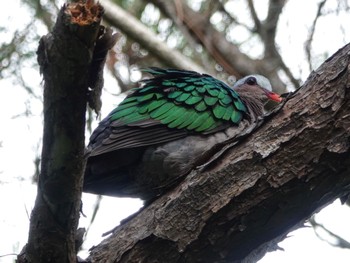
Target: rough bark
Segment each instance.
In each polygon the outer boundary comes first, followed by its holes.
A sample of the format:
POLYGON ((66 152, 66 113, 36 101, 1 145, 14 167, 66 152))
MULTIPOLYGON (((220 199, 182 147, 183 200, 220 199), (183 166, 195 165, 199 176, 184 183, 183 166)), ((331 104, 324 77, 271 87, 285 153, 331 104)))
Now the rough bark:
POLYGON ((350 71, 349 67, 350 55, 350 45, 347 45, 331 57, 316 71, 312 73, 304 85, 277 111, 264 120, 260 128, 224 152, 221 156, 191 172, 179 186, 155 201, 135 216, 115 229, 114 233, 97 246, 92 248, 89 260, 93 262, 255 262, 268 251, 276 249, 278 242, 284 238, 288 232, 302 225, 312 214, 339 197, 346 195, 350 190, 350 71))
MULTIPOLYGON (((85 118, 88 89, 99 89, 102 82, 101 75, 97 72, 92 77, 92 70, 98 68, 101 61, 101 52, 105 49, 97 50, 98 43, 103 39, 105 33, 100 25, 103 9, 99 4, 95 5, 90 0, 83 4, 68 4, 63 6, 59 13, 53 32, 41 38, 38 53, 38 60, 44 79, 44 127, 42 157, 37 196, 34 208, 31 215, 29 237, 27 245, 18 257, 18 262, 76 262, 76 256, 75 239, 81 205, 81 193, 84 164, 84 146, 85 118)), ((111 38, 111 33, 106 36, 111 38)))

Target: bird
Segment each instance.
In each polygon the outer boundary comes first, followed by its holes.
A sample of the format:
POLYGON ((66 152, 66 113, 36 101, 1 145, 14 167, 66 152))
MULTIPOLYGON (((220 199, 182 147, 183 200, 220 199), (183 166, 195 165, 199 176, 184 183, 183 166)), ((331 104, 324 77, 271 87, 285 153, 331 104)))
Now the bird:
POLYGON ((164 69, 153 67, 142 70, 153 77, 141 81, 141 86, 133 90, 107 117, 102 120, 92 134, 87 149, 87 160, 84 178, 83 191, 89 193, 119 197, 131 197, 140 198, 147 201, 155 199, 179 183, 189 172, 202 163, 215 153, 215 146, 240 133, 246 128, 243 124, 251 124, 264 114, 264 106, 268 99, 280 103, 283 99, 272 91, 270 81, 262 75, 250 75, 238 80, 232 87, 225 83, 207 74, 203 74, 192 71, 175 69, 164 69))

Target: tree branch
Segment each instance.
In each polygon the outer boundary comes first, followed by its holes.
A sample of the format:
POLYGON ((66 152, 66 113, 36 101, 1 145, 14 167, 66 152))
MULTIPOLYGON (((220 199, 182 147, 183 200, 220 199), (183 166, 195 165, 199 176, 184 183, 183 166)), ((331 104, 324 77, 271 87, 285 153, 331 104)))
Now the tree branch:
POLYGON ((258 17, 254 6, 253 0, 247 0, 248 5, 250 13, 251 13, 252 18, 254 22, 254 31, 256 32, 260 32, 261 30, 261 22, 258 17))
POLYGON ((169 48, 166 44, 161 41, 157 39, 157 36, 130 14, 125 11, 117 5, 112 3, 108 0, 101 0, 100 2, 105 8, 105 18, 110 24, 119 29, 139 43, 141 46, 149 51, 155 56, 162 60, 167 66, 177 68, 192 70, 200 72, 205 73, 205 70, 200 66, 196 64, 176 50, 169 48))
POLYGON ((277 29, 277 25, 279 18, 281 14, 286 1, 284 0, 270 0, 269 2, 269 6, 268 13, 267 17, 263 24, 263 26, 261 29, 260 36, 261 36, 265 46, 265 56, 267 57, 271 56, 273 57, 277 53, 275 42, 276 33, 277 29))
POLYGON ((219 8, 219 10, 225 14, 234 24, 239 25, 243 27, 249 31, 252 32, 256 31, 252 28, 246 24, 241 21, 235 16, 226 9, 224 4, 222 2, 218 2, 219 8))
POLYGON ((88 89, 97 89, 102 81, 98 70, 100 65, 104 60, 101 56, 113 41, 111 34, 105 34, 104 28, 100 24, 103 8, 98 4, 93 4, 91 0, 83 3, 72 3, 63 6, 58 14, 58 18, 52 32, 41 38, 37 53, 41 72, 45 79, 44 92, 44 127, 41 172, 39 176, 38 189, 35 205, 31 215, 29 237, 27 245, 18 257, 18 262, 76 262, 76 255, 75 241, 81 204, 81 194, 84 164, 84 147, 85 117, 88 89), (110 38, 112 41, 105 41, 110 38))
POLYGON ((217 155, 210 163, 204 164, 191 172, 180 185, 155 201, 130 220, 117 227, 113 234, 97 246, 92 248, 89 260, 95 262, 256 262, 267 252, 277 248, 277 243, 283 239, 288 232, 302 225, 304 221, 317 211, 337 198, 350 192, 350 65, 350 45, 347 45, 326 61, 316 72, 312 73, 303 87, 287 100, 283 107, 265 119, 261 127, 252 134, 232 145, 228 144, 219 159, 217 155))
MULTIPOLYGON (((237 45, 235 45, 227 40, 225 34, 216 30, 206 19, 202 14, 196 12, 189 8, 185 2, 182 0, 183 24, 187 26, 189 30, 196 37, 200 44, 204 46, 209 53, 217 62, 217 63, 223 67, 224 71, 239 78, 254 73, 256 73, 264 75, 269 78, 276 92, 283 93, 285 92, 285 85, 276 73, 276 65, 271 66, 271 64, 265 63, 268 61, 262 60, 256 60, 251 58, 245 54, 242 53, 237 45)), ((164 11, 169 9, 176 10, 175 8, 171 8, 172 2, 160 0, 149 0, 154 4, 167 15, 168 11, 164 12, 164 11)))
POLYGON ((343 248, 350 249, 350 242, 349 242, 343 238, 329 230, 324 225, 317 223, 314 217, 312 217, 309 221, 314 229, 315 233, 321 240, 325 241, 331 245, 337 247, 343 248), (320 229, 322 230, 334 239, 336 241, 331 242, 327 239, 325 239, 318 233, 318 229, 320 229))
POLYGON ((324 6, 327 1, 328 0, 324 0, 318 4, 318 7, 317 12, 312 24, 308 38, 305 43, 305 51, 306 53, 310 71, 314 70, 313 69, 311 59, 311 47, 315 31, 317 22, 322 13, 323 6, 324 6))

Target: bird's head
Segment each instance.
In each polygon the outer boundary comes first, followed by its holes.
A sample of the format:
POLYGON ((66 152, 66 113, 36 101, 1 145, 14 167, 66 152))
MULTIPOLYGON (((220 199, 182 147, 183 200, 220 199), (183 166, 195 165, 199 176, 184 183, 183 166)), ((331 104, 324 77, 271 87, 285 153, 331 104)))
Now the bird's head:
POLYGON ((278 102, 282 102, 282 98, 277 94, 273 92, 272 91, 272 87, 270 81, 265 77, 261 75, 250 75, 240 79, 234 84, 233 89, 237 91, 241 95, 254 97, 262 101, 271 100, 278 102))

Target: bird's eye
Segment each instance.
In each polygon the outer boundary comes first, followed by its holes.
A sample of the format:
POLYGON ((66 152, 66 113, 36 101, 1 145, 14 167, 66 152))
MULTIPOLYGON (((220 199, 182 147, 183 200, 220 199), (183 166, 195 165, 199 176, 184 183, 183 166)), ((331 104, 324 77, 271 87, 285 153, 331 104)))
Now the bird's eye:
POLYGON ((247 78, 245 83, 249 85, 256 85, 257 83, 257 81, 255 77, 249 77, 248 80, 247 78))

